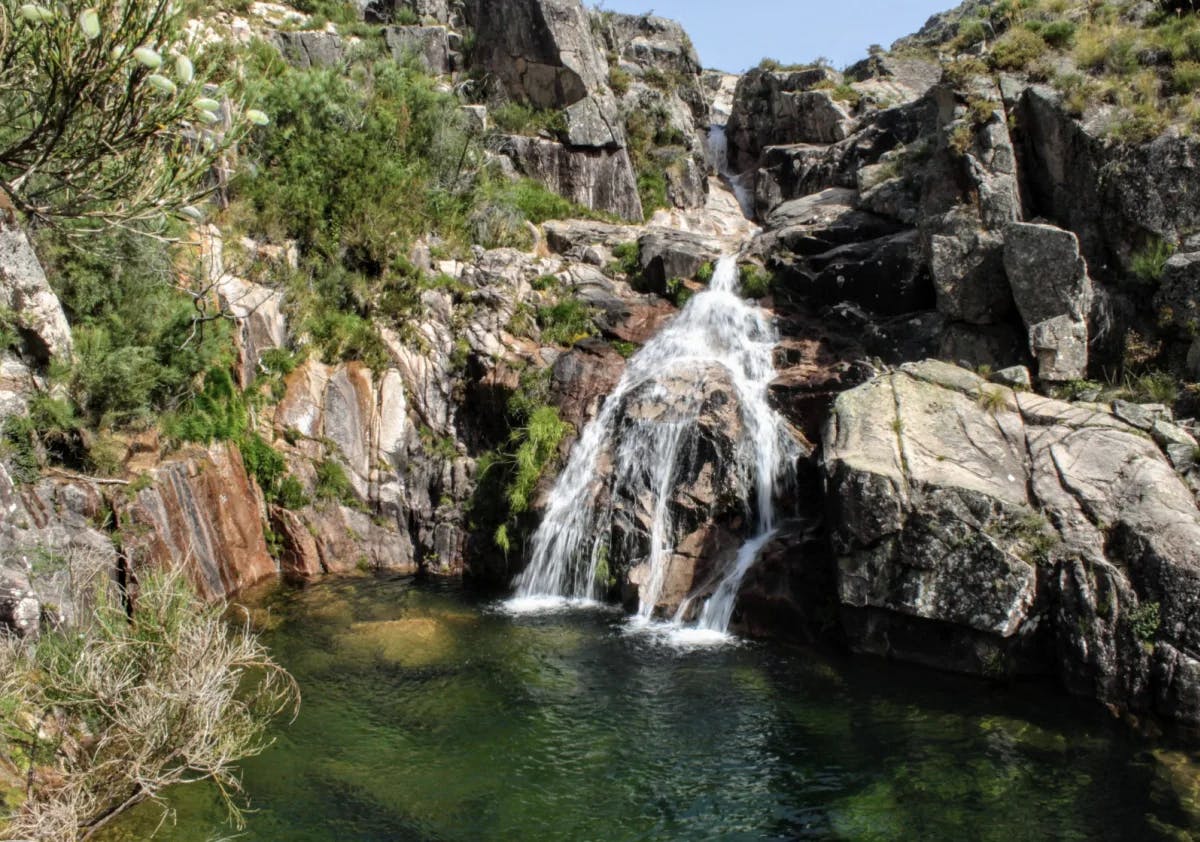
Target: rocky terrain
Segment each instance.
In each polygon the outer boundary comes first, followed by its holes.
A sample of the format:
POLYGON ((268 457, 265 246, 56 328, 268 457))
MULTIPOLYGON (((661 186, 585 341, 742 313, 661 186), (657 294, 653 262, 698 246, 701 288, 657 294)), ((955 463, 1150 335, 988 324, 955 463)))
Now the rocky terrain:
MULTIPOLYGON (((240 239, 232 250, 219 226, 196 227, 207 284, 236 321, 237 385, 269 396, 250 408, 251 429, 279 453, 305 493, 298 505, 270 502, 239 448, 227 442, 169 448, 151 431, 125 434, 120 472, 103 479, 51 464, 33 476, 0 459, 0 546, 5 552, 0 618, 26 633, 70 610, 71 575, 82 557, 125 584, 150 565, 181 564, 204 595, 221 598, 278 573, 301 578, 376 569, 461 576, 486 586, 506 586, 526 561, 524 544, 560 462, 635 353, 705 281, 720 254, 739 254, 744 286, 775 315, 781 334, 771 395, 805 453, 780 508, 790 519, 745 582, 736 622, 753 633, 835 641, 854 650, 987 676, 1049 674, 1071 691, 1123 708, 1200 722, 1200 450, 1197 445, 1200 286, 1200 174, 1196 136, 1172 124, 1150 140, 1114 140, 1105 130, 1113 109, 1076 110, 1042 72, 987 65, 989 44, 949 46, 965 11, 843 72, 824 66, 756 68, 739 78, 703 69, 683 29, 666 19, 589 11, 577 0, 512 0, 503 4, 395 0, 361 8, 395 58, 417 62, 448 85, 482 91, 462 108, 487 136, 487 157, 507 177, 527 176, 591 212, 591 218, 545 220, 523 245, 444 256, 433 242, 413 243, 410 262, 429 279, 411 323, 378 326, 385 364, 307 357, 269 389, 269 352, 306 343, 281 290, 255 280, 263 266, 297 261, 288 243, 240 239), (531 416, 514 425, 509 408, 534 396, 568 426, 548 440, 525 507, 505 506, 494 458, 541 448, 531 416), (574 335, 555 333, 544 313, 577 301, 588 322, 574 335), (514 103, 539 118, 520 132, 495 123, 514 103), (752 206, 754 225, 742 216, 736 192, 752 206)), ((727 473, 739 417, 718 371, 703 378, 702 446, 671 496, 682 529, 661 612, 704 585, 712 559, 745 538, 746 501, 732 498, 727 473)), ((50 364, 72 356, 71 328, 24 231, 11 222, 0 228, 0 302, 21 337, 0 366, 0 415, 21 417, 33 396, 51 391, 50 364)), ((253 3, 249 16, 212 23, 223 38, 260 36, 293 66, 343 68, 356 36, 280 25, 277 10, 253 3)), ((609 570, 612 597, 636 601, 645 520, 631 511, 609 570)), ((631 419, 670 412, 670 395, 629 402, 631 419)))

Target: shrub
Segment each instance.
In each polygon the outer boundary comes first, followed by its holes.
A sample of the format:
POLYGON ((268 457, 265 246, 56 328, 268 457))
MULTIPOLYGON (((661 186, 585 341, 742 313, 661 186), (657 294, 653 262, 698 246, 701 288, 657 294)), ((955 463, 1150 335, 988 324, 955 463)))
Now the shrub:
POLYGON ((527 510, 534 490, 547 465, 557 457, 559 445, 573 427, 560 419, 557 410, 551 406, 540 406, 531 413, 527 423, 513 432, 511 442, 517 446, 513 458, 515 469, 506 493, 510 515, 519 515, 527 510))
POLYGON ((1171 244, 1158 238, 1152 240, 1131 256, 1131 269, 1135 277, 1144 283, 1155 284, 1160 280, 1167 262, 1173 254, 1175 250, 1171 244))
POLYGON ((739 272, 742 291, 746 297, 754 299, 763 298, 771 292, 774 282, 773 274, 754 264, 748 263, 741 266, 739 272))
POLYGON ((564 115, 559 111, 536 109, 526 104, 511 102, 489 110, 489 116, 497 129, 506 134, 535 135, 543 131, 557 137, 563 135, 567 129, 564 115))
POLYGON ((300 694, 292 678, 276 664, 248 627, 233 631, 222 617, 223 605, 205 606, 176 575, 153 572, 144 575, 130 612, 102 586, 93 597, 94 607, 81 628, 49 631, 32 646, 7 636, 0 641, 0 751, 25 771, 24 801, 4 830, 9 838, 82 840, 134 805, 157 798, 169 786, 213 780, 235 823, 241 822, 240 787, 234 762, 259 753, 269 744, 265 731, 272 718, 297 709, 300 694))
POLYGON ((1056 20, 1045 24, 1039 31, 1040 36, 1049 45, 1057 49, 1065 49, 1071 46, 1074 40, 1077 29, 1076 24, 1070 21, 1062 20, 1056 20))
POLYGON ((1019 70, 1028 69, 1046 53, 1047 43, 1041 36, 1024 28, 1017 28, 1011 30, 995 42, 989 59, 995 68, 1003 70, 1019 70))
POLYGON ((583 338, 593 335, 595 330, 592 320, 591 310, 580 299, 566 298, 552 306, 540 308, 537 313, 537 320, 540 327, 543 341, 561 345, 571 345, 583 338))
POLYGON ((221 320, 205 322, 194 297, 178 288, 178 268, 173 261, 172 250, 161 242, 119 231, 96 235, 86 240, 69 239, 53 231, 41 231, 35 239, 36 248, 71 323, 77 351, 73 364, 56 372, 84 421, 91 426, 119 426, 147 419, 183 403, 204 371, 229 362, 232 352, 228 326, 221 320))
POLYGON ((206 176, 236 142, 247 124, 238 113, 234 130, 211 135, 202 143, 192 142, 205 121, 218 122, 215 115, 195 103, 206 95, 205 81, 188 58, 180 11, 170 0, 100 0, 70 0, 34 7, 45 14, 35 22, 22 15, 20 0, 4 0, 0 12, 4 34, 0 44, 0 188, 20 211, 41 220, 124 227, 128 230, 160 229, 169 213, 183 215, 212 190, 206 176), (178 51, 184 54, 183 60, 170 57, 178 51))
POLYGON ((327 458, 317 465, 316 474, 315 494, 318 500, 334 502, 353 508, 360 505, 350 481, 342 465, 336 461, 327 458))
POLYGON ((612 67, 609 72, 609 86, 617 96, 624 96, 629 90, 632 83, 632 78, 630 74, 618 67, 612 67))
POLYGON ((247 472, 255 478, 267 501, 289 509, 300 508, 309 502, 299 481, 288 473, 285 458, 256 433, 246 433, 239 442, 239 447, 247 472))
POLYGON ((1172 80, 1171 85, 1174 93, 1183 95, 1191 94, 1200 89, 1200 62, 1192 61, 1186 61, 1176 64, 1172 70, 1172 80))
POLYGON ((1144 643, 1152 643, 1161 625, 1161 613, 1160 604, 1156 602, 1143 602, 1128 612, 1130 627, 1136 637, 1144 643))

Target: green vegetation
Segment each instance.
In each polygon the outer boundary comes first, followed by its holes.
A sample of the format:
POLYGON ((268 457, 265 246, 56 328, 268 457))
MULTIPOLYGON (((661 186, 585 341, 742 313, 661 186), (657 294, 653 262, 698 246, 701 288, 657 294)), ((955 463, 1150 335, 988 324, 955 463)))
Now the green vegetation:
POLYGON ((544 132, 556 138, 562 137, 566 131, 566 122, 563 113, 558 111, 536 109, 526 104, 511 102, 489 110, 489 117, 498 129, 504 133, 534 136, 544 132))
POLYGON ((1159 602, 1143 602, 1128 612, 1130 627, 1136 637, 1144 643, 1152 643, 1161 625, 1161 611, 1159 602))
POLYGON ((565 298, 552 306, 540 308, 537 312, 537 321, 541 331, 542 341, 560 345, 571 345, 596 333, 590 308, 580 300, 573 298, 565 298))
POLYGON ((1167 262, 1175 251, 1174 245, 1157 238, 1153 240, 1131 256, 1131 269, 1135 278, 1147 284, 1156 284, 1161 278, 1167 262))
POLYGON ((985 386, 981 386, 977 396, 977 403, 981 408, 990 413, 994 414, 1007 408, 1007 398, 1004 390, 998 387, 994 388, 989 388, 985 386))
POLYGON ((357 508, 361 506, 348 476, 342 465, 333 459, 327 458, 316 465, 316 480, 314 492, 318 500, 337 503, 352 508, 357 508))
POLYGON ((662 105, 626 114, 626 132, 629 153, 637 176, 639 194, 647 219, 657 209, 671 207, 668 192, 668 171, 681 177, 689 155, 685 146, 685 139, 678 129, 671 125, 670 115, 662 105))
POLYGON ((267 501, 287 509, 301 508, 310 502, 305 494, 302 486, 298 479, 287 472, 287 466, 284 457, 257 434, 249 433, 243 437, 239 443, 239 447, 247 472, 255 478, 267 501))
POLYGON ((480 459, 478 484, 470 506, 472 527, 490 534, 497 548, 507 555, 515 540, 523 539, 529 525, 525 517, 537 486, 543 475, 557 460, 562 442, 574 429, 559 417, 557 409, 547 403, 550 369, 539 371, 527 371, 522 374, 519 387, 509 398, 506 408, 506 421, 511 432, 503 446, 486 454, 480 459))
POLYGON ((55 379, 64 385, 82 420, 90 426, 104 428, 146 424, 159 414, 181 407, 191 399, 198 378, 211 368, 228 366, 233 358, 229 325, 220 318, 208 320, 202 304, 189 290, 201 288, 188 279, 188 289, 180 289, 176 281, 178 273, 170 248, 162 242, 120 231, 90 238, 86 247, 53 231, 41 231, 36 241, 37 250, 72 326, 77 355, 71 366, 54 371, 55 379))
POLYGON ((748 263, 740 265, 739 270, 742 292, 748 298, 757 299, 765 297, 771 293, 775 282, 774 276, 768 271, 754 263, 748 263))
POLYGON ((1192 9, 1171 8, 1169 3, 1140 16, 1130 15, 1130 3, 1070 0, 1013 0, 980 7, 958 22, 956 34, 950 45, 956 57, 945 65, 950 79, 959 83, 995 71, 1023 72, 1035 79, 1050 81, 1062 91, 1067 109, 1077 117, 1094 104, 1116 106, 1116 113, 1107 126, 1109 136, 1120 142, 1140 143, 1158 136, 1173 123, 1190 132, 1200 128, 1200 107, 1193 96, 1200 82, 1200 16, 1192 9), (1081 72, 1063 71, 1064 57, 1072 60, 1081 72))
POLYGON ((271 657, 249 629, 231 630, 219 605, 205 606, 178 576, 147 571, 129 611, 112 593, 107 571, 67 558, 77 602, 94 604, 82 627, 45 631, 33 646, 11 637, 0 638, 0 750, 23 774, 22 802, 5 829, 6 838, 81 840, 137 804, 156 798, 169 786, 214 780, 235 824, 241 823, 240 786, 234 762, 261 752, 269 743, 265 731, 272 718, 295 711, 300 696, 293 680, 271 657))
POLYGON ((169 218, 199 215, 194 206, 212 190, 205 177, 242 135, 246 125, 266 122, 267 116, 257 111, 238 112, 234 128, 196 144, 187 138, 217 121, 220 93, 212 97, 181 36, 182 14, 169 0, 104 0, 93 5, 89 0, 65 0, 49 5, 23 4, 16 0, 3 0, 0 11, 0 190, 27 218, 93 231, 98 227, 119 226, 134 230, 161 230, 169 218))

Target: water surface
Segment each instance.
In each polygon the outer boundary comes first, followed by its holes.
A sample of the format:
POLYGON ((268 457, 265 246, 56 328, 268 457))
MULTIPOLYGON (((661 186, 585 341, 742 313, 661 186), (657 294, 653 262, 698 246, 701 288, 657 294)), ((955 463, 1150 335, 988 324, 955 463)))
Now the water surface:
MULTIPOLYGON (((770 643, 680 648, 657 636, 632 632, 625 616, 600 609, 512 615, 445 585, 421 585, 410 579, 358 579, 271 590, 253 610, 271 648, 300 681, 305 701, 298 721, 278 728, 276 745, 245 765, 245 784, 255 809, 242 839, 258 842, 402 842, 406 840, 980 840, 1185 840, 1200 832, 1193 761, 1188 752, 1152 746, 1085 705, 1046 688, 1003 688, 869 659, 834 658, 770 643)), ((190 786, 173 794, 176 820, 159 838, 195 842, 233 836, 211 789, 190 786)), ((145 809, 107 839, 143 839, 159 814, 145 809)))

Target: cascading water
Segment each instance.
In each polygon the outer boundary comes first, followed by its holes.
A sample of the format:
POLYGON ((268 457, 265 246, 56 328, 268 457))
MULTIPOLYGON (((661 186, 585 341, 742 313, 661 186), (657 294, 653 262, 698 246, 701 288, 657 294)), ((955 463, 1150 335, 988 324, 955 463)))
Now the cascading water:
POLYGON ((790 477, 799 450, 786 425, 768 402, 767 386, 775 375, 772 356, 778 336, 764 311, 740 297, 736 257, 726 255, 717 264, 709 288, 693 297, 673 322, 632 357, 623 376, 597 416, 585 429, 553 489, 545 516, 533 538, 531 564, 517 580, 516 608, 536 607, 550 602, 595 600, 602 595, 614 514, 611 490, 605 487, 607 476, 620 485, 624 499, 652 501, 645 507, 651 514, 647 568, 640 594, 639 617, 650 618, 664 584, 674 534, 669 499, 675 482, 690 457, 689 439, 701 410, 704 378, 720 370, 732 385, 741 419, 741 433, 732 454, 732 469, 743 498, 754 505, 757 531, 721 576, 713 594, 700 612, 699 627, 724 633, 741 580, 774 530, 777 491, 790 477), (664 401, 671 394, 670 412, 630 419, 630 403, 664 401))

